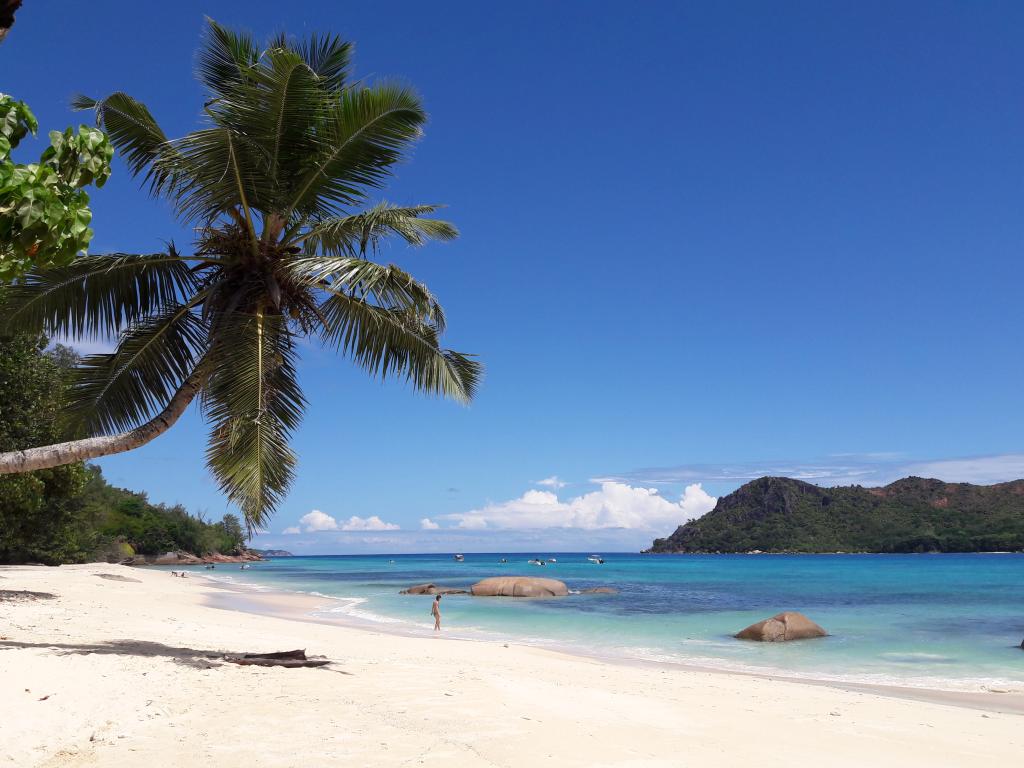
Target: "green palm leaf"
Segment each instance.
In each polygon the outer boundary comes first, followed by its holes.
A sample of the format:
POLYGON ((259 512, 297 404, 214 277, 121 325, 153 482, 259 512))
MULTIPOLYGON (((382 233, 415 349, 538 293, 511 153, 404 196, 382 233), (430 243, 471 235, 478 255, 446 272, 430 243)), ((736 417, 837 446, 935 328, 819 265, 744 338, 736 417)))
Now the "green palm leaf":
POLYGON ((234 32, 208 18, 206 34, 197 58, 196 72, 199 79, 215 98, 229 97, 237 86, 246 80, 250 68, 254 66, 259 57, 259 51, 251 35, 234 32))
POLYGON ((288 444, 289 437, 300 421, 306 403, 296 380, 294 347, 283 318, 259 314, 251 316, 237 314, 226 319, 221 338, 211 349, 212 373, 203 394, 204 411, 212 427, 207 453, 207 463, 228 498, 239 506, 251 531, 260 527, 287 492, 294 475, 295 457, 288 444))
POLYGON ((325 90, 332 91, 340 90, 346 83, 350 69, 353 46, 336 35, 318 35, 313 33, 307 42, 299 44, 297 50, 312 71, 316 74, 325 90))
POLYGON ((67 419, 72 429, 90 434, 107 434, 133 428, 147 420, 164 406, 178 388, 193 372, 204 353, 207 339, 205 328, 192 309, 194 302, 171 305, 131 326, 123 335, 114 353, 87 356, 75 370, 72 378, 67 409, 67 419))
POLYGON ((296 193, 285 210, 287 217, 295 210, 305 215, 317 214, 324 217, 341 213, 345 207, 361 203, 365 198, 365 189, 380 187, 390 174, 391 167, 420 135, 426 116, 418 97, 412 90, 401 86, 381 85, 373 87, 340 92, 335 105, 327 109, 315 129, 319 143, 319 153, 311 158, 311 167, 296 184, 296 193))
POLYGON ((236 208, 245 212, 248 219, 251 208, 265 208, 269 199, 274 196, 274 184, 267 174, 270 158, 267 150, 256 141, 225 127, 216 126, 193 132, 173 142, 175 152, 174 165, 186 171, 177 175, 174 187, 170 192, 178 215, 187 223, 205 222, 236 208))
POLYGON ((174 161, 173 148, 146 106, 125 93, 117 92, 99 101, 80 94, 72 100, 72 108, 79 110, 94 110, 96 117, 96 122, 110 138, 112 144, 122 155, 131 173, 136 176, 142 176, 150 185, 152 193, 157 193, 171 183, 179 170, 174 161))
POLYGON ((413 246, 422 246, 429 240, 453 240, 458 237, 458 230, 451 223, 439 220, 423 218, 424 214, 432 213, 443 206, 425 205, 401 207, 382 202, 359 214, 329 218, 316 223, 299 240, 309 249, 318 250, 326 254, 365 257, 368 252, 376 252, 381 241, 388 236, 397 235, 413 246))
POLYGON ((116 336, 124 326, 144 318, 164 307, 194 293, 197 286, 196 277, 188 262, 172 249, 169 253, 142 255, 118 254, 80 257, 67 266, 28 273, 23 281, 5 290, 3 313, 6 328, 71 337, 108 338, 116 336))
POLYGON ((323 333, 324 340, 333 345, 372 375, 384 378, 391 376, 403 377, 419 391, 444 396, 467 404, 473 398, 482 378, 483 368, 472 356, 440 348, 438 328, 413 312, 376 306, 348 295, 333 293, 321 304, 320 311, 326 323, 323 333))
POLYGON ((359 258, 345 257, 313 257, 294 260, 287 266, 288 274, 307 285, 358 298, 362 300, 371 299, 375 304, 389 308, 409 311, 429 322, 440 332, 444 330, 446 322, 442 307, 426 286, 395 265, 382 265, 359 258))

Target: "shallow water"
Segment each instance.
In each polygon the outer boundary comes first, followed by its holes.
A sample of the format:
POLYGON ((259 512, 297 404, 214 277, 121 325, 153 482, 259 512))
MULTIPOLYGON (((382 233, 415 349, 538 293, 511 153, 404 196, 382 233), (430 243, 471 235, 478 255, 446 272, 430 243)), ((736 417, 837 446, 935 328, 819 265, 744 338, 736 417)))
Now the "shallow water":
POLYGON ((331 556, 281 558, 255 564, 244 572, 228 564, 203 574, 249 586, 311 592, 340 599, 325 612, 410 630, 430 630, 430 597, 398 595, 400 589, 427 581, 463 588, 488 575, 526 575, 559 578, 574 591, 607 584, 621 590, 617 595, 576 595, 548 601, 448 596, 441 601, 446 631, 462 636, 500 638, 575 649, 605 655, 839 680, 957 689, 1024 686, 1024 555, 946 555, 656 556, 606 553, 604 566, 588 563, 585 553, 537 553, 537 557, 558 559, 544 567, 527 565, 533 554, 467 554, 461 564, 448 555, 331 556), (801 610, 831 633, 822 640, 780 644, 741 643, 730 636, 739 629, 782 610, 801 610))

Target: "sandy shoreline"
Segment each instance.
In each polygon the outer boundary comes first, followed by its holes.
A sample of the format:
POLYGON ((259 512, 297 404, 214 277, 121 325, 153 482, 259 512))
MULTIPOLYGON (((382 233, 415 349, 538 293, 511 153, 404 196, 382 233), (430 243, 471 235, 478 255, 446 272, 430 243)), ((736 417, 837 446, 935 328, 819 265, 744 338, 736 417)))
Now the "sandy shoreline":
MULTIPOLYGON (((604 655, 568 647, 546 647, 549 651, 620 666, 654 668, 749 677, 831 687, 843 690, 964 707, 984 711, 1024 715, 1024 692, 1016 688, 995 692, 979 690, 950 690, 813 678, 718 668, 683 662, 666 662, 604 655)), ((407 637, 430 637, 429 622, 425 622, 421 632, 407 631, 399 622, 394 626, 376 624, 368 620, 358 621, 344 615, 324 615, 323 610, 333 608, 335 600, 306 593, 269 590, 254 591, 246 586, 227 582, 212 582, 216 588, 207 595, 206 605, 216 608, 369 631, 381 631, 407 637)), ((481 642, 478 638, 456 637, 454 641, 481 642)))
POLYGON ((56 599, 0 603, 0 766, 82 766, 177 765, 199 761, 224 766, 422 765, 475 766, 553 764, 576 766, 774 765, 800 758, 831 765, 1013 765, 1024 747, 1020 694, 946 694, 896 688, 883 697, 875 688, 827 685, 650 664, 613 663, 525 646, 396 635, 316 620, 308 612, 327 601, 311 596, 246 593, 249 608, 276 615, 250 614, 204 578, 176 579, 161 571, 96 564, 55 568, 0 568, 0 590, 31 590, 56 594, 56 599), (223 653, 303 648, 338 661, 325 669, 263 669, 222 663, 223 653), (103 579, 101 574, 122 576, 135 581, 103 579))

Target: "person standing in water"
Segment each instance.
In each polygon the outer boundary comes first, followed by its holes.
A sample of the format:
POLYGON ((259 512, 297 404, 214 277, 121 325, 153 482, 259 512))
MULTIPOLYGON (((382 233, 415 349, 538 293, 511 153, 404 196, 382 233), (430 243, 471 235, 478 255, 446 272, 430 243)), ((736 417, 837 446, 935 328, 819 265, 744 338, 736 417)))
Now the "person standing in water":
POLYGON ((442 595, 438 594, 433 602, 431 612, 435 620, 435 624, 434 628, 436 632, 441 630, 441 614, 439 606, 442 595))

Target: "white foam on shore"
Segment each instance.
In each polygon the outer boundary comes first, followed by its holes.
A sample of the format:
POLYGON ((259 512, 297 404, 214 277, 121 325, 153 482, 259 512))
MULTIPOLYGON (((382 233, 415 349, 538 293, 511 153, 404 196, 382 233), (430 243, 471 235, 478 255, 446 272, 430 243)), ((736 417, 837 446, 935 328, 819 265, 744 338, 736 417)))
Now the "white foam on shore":
POLYGON ((607 659, 620 655, 637 660, 693 667, 716 671, 730 672, 765 677, 775 677, 843 684, 914 688, 954 692, 978 692, 993 688, 1018 691, 1024 690, 1021 680, 981 677, 956 678, 933 676, 907 676, 878 673, 834 673, 821 670, 807 670, 757 665, 721 658, 667 653, 659 649, 636 647, 618 647, 607 659))
MULTIPOLYGON (((665 664, 711 671, 851 685, 889 686, 955 692, 980 692, 990 689, 1023 691, 1024 685, 1021 680, 981 677, 908 676, 868 672, 848 674, 751 664, 721 657, 669 652, 661 649, 639 646, 593 646, 574 640, 557 640, 541 636, 519 635, 473 626, 463 626, 455 630, 445 629, 445 637, 484 642, 507 642, 541 648, 613 662, 622 660, 665 664)), ((299 590, 263 584, 225 574, 214 574, 199 571, 198 575, 237 589, 310 595, 337 603, 314 611, 309 615, 319 619, 341 620, 353 626, 387 627, 397 634, 420 636, 433 634, 432 630, 420 623, 367 610, 369 598, 331 595, 311 590, 299 590)), ((891 663, 956 663, 953 659, 938 654, 894 652, 880 655, 891 663)), ((685 640, 688 646, 731 647, 731 643, 716 639, 693 638, 685 640)))

